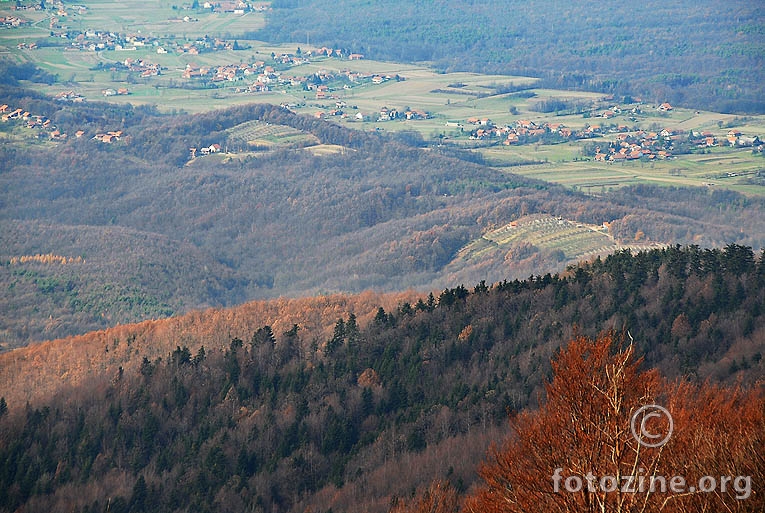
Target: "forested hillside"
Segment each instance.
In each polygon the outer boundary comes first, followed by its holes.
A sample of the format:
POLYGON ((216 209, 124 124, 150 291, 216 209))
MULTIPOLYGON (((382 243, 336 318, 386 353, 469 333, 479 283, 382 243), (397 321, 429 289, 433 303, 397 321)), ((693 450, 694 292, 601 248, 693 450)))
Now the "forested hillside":
MULTIPOLYGON (((456 493, 465 493, 477 479, 476 469, 490 440, 502 440, 507 415, 545 400, 542 384, 553 376, 550 361, 570 339, 609 330, 645 360, 643 369, 657 368, 671 381, 681 376, 691 381, 756 386, 765 371, 762 353, 765 348, 765 252, 755 255, 750 248, 730 244, 723 250, 677 247, 636 254, 622 252, 568 270, 564 275, 537 276, 526 280, 446 289, 435 297, 383 298, 375 311, 374 297, 317 299, 275 308, 269 304, 121 327, 72 339, 32 346, 0 355, 0 507, 5 511, 273 511, 387 511, 395 497, 406 498, 435 479, 445 480, 456 493)), ((749 418, 731 412, 731 422, 747 423, 749 418)), ((587 386, 589 380, 570 382, 570 386, 587 386)), ((589 362, 578 367, 595 372, 589 362)))
POLYGON ((147 107, 56 102, 20 89, 6 89, 2 101, 51 120, 67 139, 18 139, 15 131, 0 148, 0 253, 0 343, 7 347, 181 312, 200 307, 229 305, 256 298, 367 290, 439 289, 462 282, 497 281, 561 270, 569 261, 559 252, 531 247, 522 252, 500 251, 487 260, 465 262, 456 260, 459 250, 485 232, 531 214, 544 214, 595 225, 609 222, 615 240, 625 243, 692 243, 707 247, 733 243, 764 247, 765 201, 722 190, 634 187, 596 197, 482 166, 467 152, 408 146, 408 137, 355 131, 273 106, 251 105, 197 115, 161 115, 147 107), (232 128, 254 121, 301 131, 334 150, 327 153, 305 151, 300 146, 192 156, 189 148, 227 147, 232 128), (94 136, 120 131, 120 139, 107 144, 94 136))
POLYGON ((542 77, 550 87, 576 88, 643 97, 645 101, 670 103, 723 112, 764 112, 763 93, 763 23, 759 5, 755 2, 680 1, 668 2, 653 0, 626 5, 612 0, 593 5, 585 0, 562 2, 547 0, 531 2, 516 0, 455 1, 405 0, 374 2, 363 0, 274 0, 265 28, 252 35, 266 40, 306 42, 363 54, 369 58, 403 62, 430 61, 445 71, 463 70, 542 77))

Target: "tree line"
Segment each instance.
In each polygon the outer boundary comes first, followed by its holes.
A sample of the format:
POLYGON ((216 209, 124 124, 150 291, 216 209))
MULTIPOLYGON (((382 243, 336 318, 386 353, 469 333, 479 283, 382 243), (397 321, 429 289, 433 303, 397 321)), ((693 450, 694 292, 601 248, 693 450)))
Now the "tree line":
POLYGON ((763 112, 760 36, 756 7, 736 4, 722 6, 709 2, 682 1, 669 4, 653 0, 632 6, 629 15, 613 15, 619 4, 609 1, 593 12, 586 2, 578 1, 562 6, 550 0, 531 4, 510 0, 452 3, 447 8, 434 10, 429 2, 398 1, 384 5, 346 0, 335 4, 341 19, 353 13, 353 23, 338 22, 338 16, 328 13, 320 1, 299 2, 286 0, 273 2, 265 27, 245 36, 256 39, 283 42, 304 41, 309 35, 311 43, 363 54, 368 58, 401 62, 430 62, 443 71, 468 71, 540 77, 544 87, 591 90, 618 95, 632 95, 657 104, 663 102, 722 112, 763 112), (403 14, 394 21, 388 16, 391 11, 403 14))

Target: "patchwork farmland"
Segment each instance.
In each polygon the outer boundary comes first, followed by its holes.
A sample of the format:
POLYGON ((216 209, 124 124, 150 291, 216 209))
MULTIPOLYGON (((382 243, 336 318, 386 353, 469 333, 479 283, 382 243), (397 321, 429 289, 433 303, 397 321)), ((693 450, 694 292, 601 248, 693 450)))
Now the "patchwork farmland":
MULTIPOLYGON (((270 44, 243 37, 263 26, 268 2, 256 2, 253 9, 241 13, 192 8, 166 1, 154 2, 143 0, 129 5, 100 1, 62 7, 65 17, 53 10, 26 9, 16 12, 26 23, 0 33, 0 49, 16 62, 31 61, 58 78, 52 84, 25 84, 52 96, 70 90, 86 100, 153 105, 166 112, 198 112, 251 103, 285 104, 298 113, 324 117, 329 121, 359 130, 417 133, 426 144, 447 145, 478 152, 489 165, 518 174, 557 183, 592 194, 639 183, 731 189, 749 195, 765 195, 765 165, 762 140, 765 136, 765 116, 745 116, 698 111, 589 92, 539 88, 535 78, 469 73, 440 73, 424 64, 404 64, 374 61, 300 43, 270 44), (682 154, 650 155, 630 161, 598 161, 584 146, 613 147, 616 136, 626 131, 630 134, 670 131, 673 144, 684 144, 694 132, 709 138, 708 146, 696 146, 682 154), (540 127, 558 126, 542 136, 510 138, 521 121, 540 127), (728 133, 737 132, 752 145, 729 144, 728 133), (126 94, 108 94, 122 89, 126 94), (193 75, 207 69, 204 76, 193 75)), ((312 147, 320 154, 343 151, 337 148, 317 148, 312 136, 255 123, 230 130, 227 150, 241 153, 274 148, 312 147)))

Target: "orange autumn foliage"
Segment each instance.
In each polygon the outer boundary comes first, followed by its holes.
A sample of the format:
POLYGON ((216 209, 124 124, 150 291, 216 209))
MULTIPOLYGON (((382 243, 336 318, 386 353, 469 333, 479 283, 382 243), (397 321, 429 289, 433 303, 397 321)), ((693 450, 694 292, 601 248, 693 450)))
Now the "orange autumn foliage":
POLYGON ((87 381, 107 383, 117 375, 121 367, 125 371, 138 369, 144 357, 153 360, 159 357, 166 358, 178 346, 187 346, 194 354, 203 346, 207 348, 227 348, 234 337, 249 341, 256 329, 269 325, 277 336, 288 330, 295 324, 299 325, 303 352, 310 351, 310 343, 315 340, 322 341, 331 336, 332 328, 338 318, 354 313, 362 327, 371 322, 379 307, 393 311, 398 304, 415 300, 420 295, 411 291, 399 293, 384 293, 365 292, 354 295, 339 294, 304 298, 285 298, 250 302, 236 307, 198 311, 175 317, 119 326, 78 336, 34 344, 0 354, 0 395, 6 399, 9 409, 22 409, 27 402, 34 406, 65 390, 73 389, 87 381))
POLYGON ((415 498, 408 502, 396 499, 389 513, 456 513, 459 509, 459 501, 458 496, 455 490, 448 482, 440 481, 434 481, 427 490, 424 491, 421 496, 415 498))
MULTIPOLYGON (((542 512, 644 512, 764 511, 765 505, 762 486, 765 478, 765 403, 760 389, 746 391, 709 385, 673 384, 661 379, 655 370, 642 371, 632 345, 615 352, 613 335, 605 335, 594 341, 579 336, 553 362, 555 377, 546 387, 547 401, 539 411, 526 411, 511 420, 512 436, 502 447, 494 447, 478 472, 485 482, 464 502, 463 511, 473 513, 542 512), (660 447, 644 447, 633 437, 630 421, 634 411, 649 403, 663 405, 671 413, 674 428, 668 442, 660 447), (661 491, 660 475, 668 481, 674 476, 682 476, 688 485, 681 492, 661 491), (716 490, 707 492, 698 490, 704 476, 715 477, 716 490), (610 492, 612 483, 607 479, 601 487, 602 476, 614 476, 619 485, 610 492), (574 492, 567 491, 566 482, 576 489, 577 477, 582 488, 574 492), (631 479, 635 490, 623 488, 631 479), (587 480, 588 472, 594 477, 592 487, 587 480), (656 480, 653 492, 649 483, 652 477, 656 480), (556 468, 558 472, 557 491, 555 478, 556 468)), ((667 421, 651 424, 649 433, 667 432, 667 421)), ((708 478, 703 487, 711 487, 708 478)))

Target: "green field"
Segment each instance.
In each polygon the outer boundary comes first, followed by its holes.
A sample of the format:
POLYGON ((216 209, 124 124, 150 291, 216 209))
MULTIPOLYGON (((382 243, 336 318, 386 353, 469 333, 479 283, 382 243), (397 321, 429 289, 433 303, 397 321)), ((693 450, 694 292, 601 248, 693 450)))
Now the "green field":
MULTIPOLYGON (((58 16, 59 31, 108 31, 159 38, 158 46, 190 41, 205 35, 237 41, 244 50, 221 50, 193 55, 171 51, 160 55, 153 45, 125 51, 88 51, 64 48, 71 42, 50 36, 49 21, 54 11, 15 11, 32 25, 0 31, 0 51, 5 59, 29 60, 59 77, 54 85, 28 84, 50 95, 71 89, 91 101, 127 102, 134 104, 153 104, 165 112, 200 112, 250 103, 291 104, 298 112, 311 115, 334 109, 337 102, 345 102, 345 116, 332 119, 354 129, 390 132, 412 130, 420 133, 425 140, 438 140, 477 150, 492 164, 502 169, 595 193, 629 184, 644 183, 705 186, 731 189, 748 194, 765 195, 765 188, 752 179, 765 168, 765 160, 745 148, 714 147, 707 153, 686 154, 667 160, 602 163, 583 156, 583 141, 554 144, 502 145, 499 139, 476 142, 468 138, 473 127, 464 122, 470 118, 488 118, 497 125, 511 125, 521 119, 562 124, 574 130, 595 124, 626 125, 632 130, 657 131, 663 129, 710 131, 723 142, 730 127, 750 136, 765 136, 765 116, 738 116, 676 108, 666 113, 656 111, 655 105, 641 105, 642 113, 634 117, 626 111, 608 120, 597 117, 598 113, 619 103, 600 94, 532 88, 521 95, 511 93, 497 94, 509 87, 534 87, 534 78, 466 73, 438 73, 428 66, 313 56, 308 63, 287 68, 271 61, 271 54, 295 54, 300 44, 271 45, 241 38, 241 34, 261 28, 266 21, 263 12, 240 14, 190 10, 189 4, 144 0, 127 3, 100 1, 85 1, 86 12, 67 7, 67 17, 58 16), (254 77, 233 82, 195 83, 181 76, 187 65, 214 67, 231 64, 259 62, 274 63, 284 76, 311 76, 315 73, 333 73, 339 77, 345 71, 398 78, 375 84, 368 80, 343 87, 336 81, 324 99, 300 86, 278 85, 266 93, 240 92, 253 82, 254 77), (162 75, 145 78, 124 70, 94 70, 99 63, 123 62, 127 57, 161 65, 162 75), (545 113, 538 112, 539 103, 552 100, 591 104, 594 115, 545 113), (382 107, 404 112, 407 108, 427 112, 428 119, 376 121, 382 107), (105 98, 102 91, 127 87, 131 94, 105 98), (41 42, 38 49, 17 48, 18 43, 41 42), (360 112, 366 121, 355 119, 360 112)), ((305 134, 259 137, 255 132, 242 136, 246 142, 258 145, 306 145, 305 134)), ((616 135, 606 134, 589 142, 609 143, 616 135)), ((8 14, 12 11, 0 7, 0 13, 8 14)))
MULTIPOLYGON (((234 35, 256 30, 264 26, 265 18, 263 12, 252 12, 244 14, 224 13, 216 13, 201 9, 194 10, 190 9, 191 2, 185 3, 166 0, 136 0, 125 2, 87 0, 75 3, 87 7, 87 12, 81 13, 67 2, 67 14, 64 18, 53 11, 17 11, 19 16, 36 22, 37 31, 29 34, 45 34, 47 30, 39 30, 44 25, 40 20, 47 20, 52 15, 59 18, 63 27, 73 30, 91 29, 116 32, 137 33, 158 36, 173 35, 183 37, 196 37, 208 34, 214 36, 234 35), (191 21, 182 21, 187 15, 191 21)), ((7 12, 11 10, 5 5, 0 4, 0 10, 7 12)), ((271 2, 265 1, 258 4, 267 5, 271 2)), ((29 5, 34 2, 22 2, 29 5)))
POLYGON ((753 155, 750 148, 714 148, 710 154, 681 155, 672 160, 645 162, 641 160, 616 163, 597 162, 591 159, 584 160, 576 143, 535 147, 491 148, 481 151, 489 161, 508 171, 530 177, 578 188, 585 192, 600 193, 612 188, 641 183, 649 183, 680 186, 699 186, 725 188, 748 194, 765 194, 765 187, 746 182, 765 167, 763 157, 753 155), (530 161, 543 161, 537 165, 512 165, 530 161))

